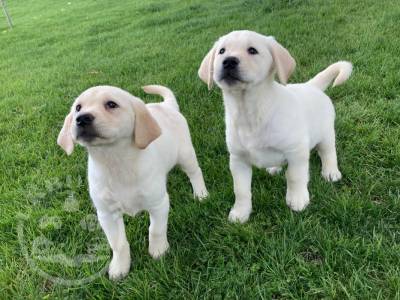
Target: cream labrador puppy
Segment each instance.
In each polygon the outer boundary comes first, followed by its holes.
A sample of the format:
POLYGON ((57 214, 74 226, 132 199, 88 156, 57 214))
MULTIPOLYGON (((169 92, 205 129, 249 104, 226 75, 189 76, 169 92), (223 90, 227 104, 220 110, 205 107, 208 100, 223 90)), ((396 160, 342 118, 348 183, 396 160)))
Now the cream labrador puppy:
POLYGON ((242 30, 232 32, 220 38, 204 58, 198 72, 200 78, 211 88, 214 81, 222 90, 225 109, 226 133, 227 146, 230 153, 230 169, 234 180, 235 203, 229 214, 229 220, 243 222, 247 221, 252 210, 251 189, 252 165, 266 169, 271 173, 278 172, 283 164, 288 163, 286 175, 287 181, 286 203, 293 211, 302 211, 309 203, 309 194, 307 186, 309 179, 309 155, 312 148, 317 147, 322 163, 322 176, 329 181, 336 181, 342 178, 337 163, 334 126, 335 112, 331 100, 323 91, 333 82, 333 86, 341 84, 349 78, 353 66, 348 62, 338 62, 333 64, 306 83, 285 85, 295 68, 295 61, 287 50, 272 37, 259 34, 255 32, 242 30), (276 73, 281 83, 274 80, 276 73))
POLYGON ((174 94, 165 87, 153 85, 144 87, 145 92, 164 96, 164 102, 145 105, 140 99, 119 88, 110 86, 96 86, 85 91, 75 100, 58 137, 58 143, 70 156, 76 143, 85 147, 89 153, 88 168, 89 191, 97 212, 99 222, 106 235, 113 252, 113 256, 108 270, 110 279, 117 279, 127 274, 131 263, 130 252, 123 221, 123 212, 132 216, 141 211, 148 211, 150 215, 149 240, 149 252, 152 257, 157 258, 164 254, 169 246, 167 238, 167 225, 169 206, 169 198, 166 188, 168 172, 178 163, 190 179, 195 197, 201 199, 208 196, 201 170, 198 164, 186 120, 180 113, 174 94))

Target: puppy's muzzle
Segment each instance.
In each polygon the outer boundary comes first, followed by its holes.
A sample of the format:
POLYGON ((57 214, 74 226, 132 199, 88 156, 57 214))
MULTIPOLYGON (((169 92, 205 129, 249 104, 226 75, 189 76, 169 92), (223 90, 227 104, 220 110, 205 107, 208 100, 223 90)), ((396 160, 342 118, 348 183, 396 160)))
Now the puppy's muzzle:
POLYGON ((92 125, 92 124, 94 120, 95 119, 93 115, 89 114, 85 114, 78 116, 76 119, 76 123, 78 127, 84 128, 92 125))
POLYGON ((238 58, 231 56, 226 58, 225 59, 222 63, 222 69, 221 80, 225 80, 227 84, 231 85, 232 84, 236 83, 237 81, 241 81, 241 79, 239 73, 239 64, 240 62, 238 58))
POLYGON ((232 70, 236 69, 239 64, 239 59, 235 57, 227 57, 223 62, 223 69, 226 70, 232 70))
POLYGON ((79 115, 76 119, 77 133, 77 137, 89 142, 98 136, 95 129, 93 125, 95 118, 92 114, 81 114, 83 115, 79 115))

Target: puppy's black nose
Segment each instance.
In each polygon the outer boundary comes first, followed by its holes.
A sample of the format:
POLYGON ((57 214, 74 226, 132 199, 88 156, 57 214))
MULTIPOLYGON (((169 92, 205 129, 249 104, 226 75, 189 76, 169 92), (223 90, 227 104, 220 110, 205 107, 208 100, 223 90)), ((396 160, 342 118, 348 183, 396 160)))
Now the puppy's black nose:
POLYGON ((235 57, 231 56, 232 57, 227 57, 223 62, 223 68, 231 70, 231 69, 235 69, 239 63, 239 59, 235 57))
POLYGON ((76 118, 76 122, 77 126, 81 127, 85 127, 92 124, 93 120, 95 119, 93 115, 91 114, 82 114, 76 118))

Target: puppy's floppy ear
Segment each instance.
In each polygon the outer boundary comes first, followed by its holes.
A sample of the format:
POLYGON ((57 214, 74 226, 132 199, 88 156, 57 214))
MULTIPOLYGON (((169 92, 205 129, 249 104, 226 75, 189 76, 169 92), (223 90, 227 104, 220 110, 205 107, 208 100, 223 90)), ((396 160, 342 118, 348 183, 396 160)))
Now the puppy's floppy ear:
POLYGON ((198 74, 200 78, 203 82, 207 84, 209 90, 212 90, 211 89, 213 85, 214 62, 215 55, 216 49, 216 44, 214 44, 214 45, 204 58, 202 62, 198 71, 198 74))
POLYGON ((58 136, 57 140, 57 144, 69 155, 73 152, 74 147, 74 143, 72 138, 71 129, 72 124, 73 114, 71 111, 66 117, 62 128, 58 136))
POLYGON ((296 63, 294 59, 287 50, 272 37, 268 38, 269 42, 269 48, 274 61, 276 71, 280 82, 285 86, 289 78, 295 69, 296 63))
POLYGON ((133 106, 135 114, 134 135, 134 142, 136 146, 140 149, 145 149, 149 144, 160 136, 162 132, 157 122, 153 117, 145 105, 141 100, 134 98, 133 101, 133 106))

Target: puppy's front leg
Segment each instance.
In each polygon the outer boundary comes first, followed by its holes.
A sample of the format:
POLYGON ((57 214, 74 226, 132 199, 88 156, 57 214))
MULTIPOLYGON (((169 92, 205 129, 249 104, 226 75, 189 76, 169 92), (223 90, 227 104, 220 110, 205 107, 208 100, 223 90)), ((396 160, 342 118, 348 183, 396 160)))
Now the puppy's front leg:
POLYGON ((113 256, 108 271, 110 279, 114 280, 119 279, 123 277, 129 272, 131 261, 130 252, 130 248, 126 236, 125 229, 121 212, 97 212, 99 222, 102 228, 105 233, 110 246, 113 252, 113 256))
POLYGON ((166 193, 160 205, 156 207, 149 209, 150 218, 149 237, 149 252, 152 257, 156 259, 162 256, 169 248, 169 244, 167 238, 167 227, 169 207, 169 197, 167 193, 166 193))
POLYGON ((301 211, 306 208, 309 203, 309 194, 307 186, 309 178, 309 152, 305 150, 302 154, 291 155, 288 158, 288 168, 286 173, 287 185, 286 203, 292 210, 297 211, 301 211))
POLYGON ((252 169, 251 165, 245 162, 238 157, 231 154, 230 157, 230 168, 233 178, 235 198, 235 203, 229 214, 229 220, 232 222, 238 222, 243 223, 247 221, 250 215, 252 208, 251 195, 251 191, 252 169))

